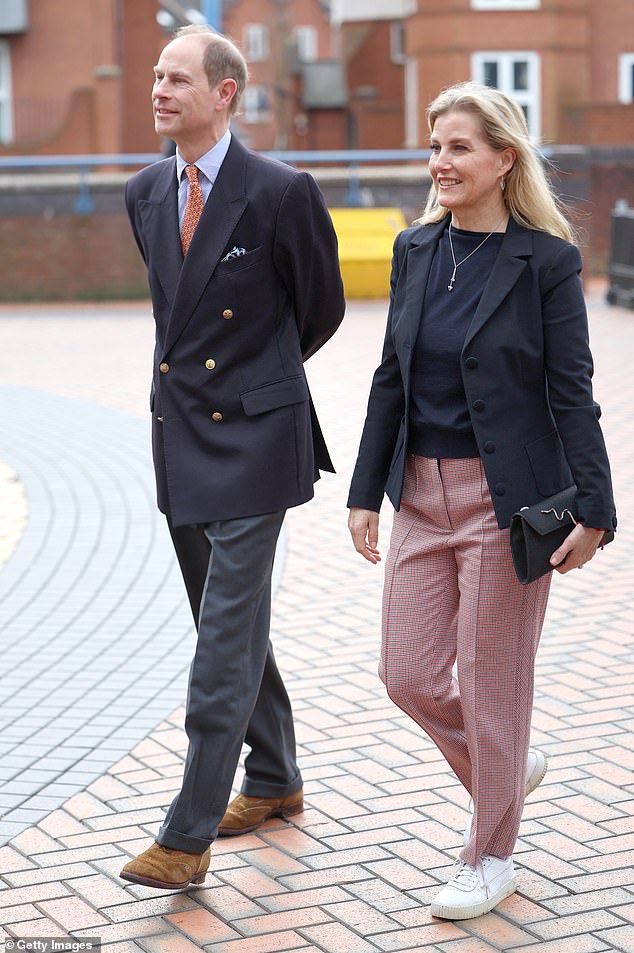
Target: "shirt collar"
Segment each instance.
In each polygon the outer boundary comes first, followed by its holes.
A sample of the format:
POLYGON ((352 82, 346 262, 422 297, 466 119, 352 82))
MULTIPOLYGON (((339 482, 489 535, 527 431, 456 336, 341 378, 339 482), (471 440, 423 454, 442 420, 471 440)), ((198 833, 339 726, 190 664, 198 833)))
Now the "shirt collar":
MULTIPOLYGON (((217 143, 194 163, 212 185, 216 178, 229 147, 231 140, 231 133, 228 128, 225 133, 217 143)), ((184 160, 177 148, 176 155, 176 165, 177 181, 180 183, 185 167, 188 163, 184 160)))

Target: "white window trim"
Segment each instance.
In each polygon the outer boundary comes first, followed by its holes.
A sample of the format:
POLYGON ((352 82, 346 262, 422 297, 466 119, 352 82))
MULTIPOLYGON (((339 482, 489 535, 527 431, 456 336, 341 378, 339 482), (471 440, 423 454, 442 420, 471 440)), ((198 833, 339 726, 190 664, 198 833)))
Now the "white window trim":
POLYGON ((250 22, 245 24, 243 28, 243 49, 245 57, 252 62, 263 62, 269 57, 269 30, 266 24, 254 22, 250 22), (261 42, 261 50, 257 50, 253 51, 253 45, 249 34, 259 34, 261 42))
POLYGON ((10 44, 6 41, 0 41, 0 101, 3 107, 0 113, 0 144, 8 144, 14 141, 13 107, 11 73, 10 44))
POLYGON ((475 10, 496 10, 515 11, 540 9, 541 4, 541 0, 471 0, 471 7, 475 10))
POLYGON ((471 55, 471 77, 478 82, 483 82, 483 63, 490 61, 496 61, 499 65, 502 81, 500 89, 513 97, 519 104, 529 106, 529 132, 533 140, 539 140, 541 133, 541 58, 539 54, 533 51, 524 51, 520 50, 506 51, 479 51, 471 55), (529 62, 530 75, 533 81, 529 91, 525 92, 513 90, 510 78, 513 63, 518 60, 525 60, 529 62))
POLYGON ((627 104, 634 102, 634 94, 632 78, 632 69, 634 65, 634 53, 621 53, 619 57, 618 98, 620 103, 627 104))
POLYGON ((404 28, 402 20, 395 20, 390 23, 390 58, 391 62, 397 65, 402 65, 406 63, 407 58, 405 54, 404 43, 404 28))
POLYGON ((267 122, 270 118, 271 113, 270 106, 262 109, 252 109, 249 100, 258 97, 261 91, 264 92, 268 102, 268 92, 265 85, 257 84, 249 84, 245 91, 242 102, 243 110, 242 117, 245 123, 256 124, 267 122))
POLYGON ((404 78, 405 100, 405 148, 417 148, 421 145, 419 141, 420 129, 419 84, 419 74, 418 61, 413 58, 408 58, 405 63, 404 78))
POLYGON ((391 20, 410 16, 417 12, 417 0, 330 0, 330 23, 337 25, 342 23, 375 20, 391 20))
POLYGON ((314 62, 318 57, 318 36, 316 26, 302 24, 295 27, 294 31, 299 57, 302 62, 314 62), (308 55, 302 57, 301 52, 306 52, 308 55), (304 50, 300 49, 301 43, 304 47, 304 50), (300 35, 304 38, 300 43, 300 35))

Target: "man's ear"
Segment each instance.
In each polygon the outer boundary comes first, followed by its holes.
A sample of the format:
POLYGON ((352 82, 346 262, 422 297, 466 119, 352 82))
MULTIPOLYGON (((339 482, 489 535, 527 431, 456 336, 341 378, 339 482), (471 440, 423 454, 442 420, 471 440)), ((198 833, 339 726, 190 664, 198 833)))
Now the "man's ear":
POLYGON ((227 108, 229 107, 237 92, 237 84, 234 79, 227 77, 221 81, 221 82, 218 86, 219 99, 217 104, 219 108, 227 108))

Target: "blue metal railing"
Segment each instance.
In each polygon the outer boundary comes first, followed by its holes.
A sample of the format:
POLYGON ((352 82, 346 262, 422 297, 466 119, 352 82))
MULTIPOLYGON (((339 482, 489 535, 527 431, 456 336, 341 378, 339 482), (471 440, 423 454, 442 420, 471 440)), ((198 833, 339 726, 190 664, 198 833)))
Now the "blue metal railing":
MULTIPOLYGON (((74 207, 77 214, 90 214, 95 208, 90 192, 89 174, 92 170, 108 166, 129 167, 144 167, 165 157, 159 153, 131 153, 123 154, 34 155, 10 156, 0 156, 0 171, 18 169, 28 171, 52 169, 79 169, 79 193, 74 207)), ((399 163, 427 161, 430 150, 412 149, 358 150, 324 150, 268 151, 263 154, 291 165, 339 164, 348 165, 349 174, 346 204, 354 206, 361 204, 359 185, 359 166, 365 163, 399 163)))
POLYGON ((0 156, 0 170, 14 168, 31 169, 64 168, 93 168, 110 165, 129 166, 142 166, 150 164, 161 158, 159 153, 141 153, 139 154, 88 154, 66 155, 36 155, 0 156))
MULTIPOLYGON (((0 169, 19 168, 31 169, 38 168, 74 168, 85 167, 94 168, 113 165, 126 166, 145 166, 165 157, 159 153, 130 153, 126 154, 31 155, 0 156, 0 169)), ((410 149, 359 150, 287 150, 267 151, 262 154, 290 164, 341 163, 345 164, 358 163, 418 161, 428 159, 430 150, 410 149)))

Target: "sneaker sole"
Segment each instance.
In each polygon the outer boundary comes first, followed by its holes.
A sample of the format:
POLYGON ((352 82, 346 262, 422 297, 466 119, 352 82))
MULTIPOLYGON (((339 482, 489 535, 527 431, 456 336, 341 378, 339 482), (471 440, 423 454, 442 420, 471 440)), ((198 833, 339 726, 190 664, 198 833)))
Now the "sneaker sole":
POLYGON ((451 906, 439 904, 432 901, 430 909, 431 915, 438 918, 453 920, 459 920, 475 918, 487 913, 493 909, 503 900, 515 892, 517 888, 517 881, 513 878, 504 885, 497 893, 478 904, 474 904, 470 906, 451 906))
POLYGON ((531 794, 542 782, 548 770, 548 758, 540 751, 536 749, 532 749, 537 755, 537 762, 531 776, 527 778, 525 796, 531 794))

